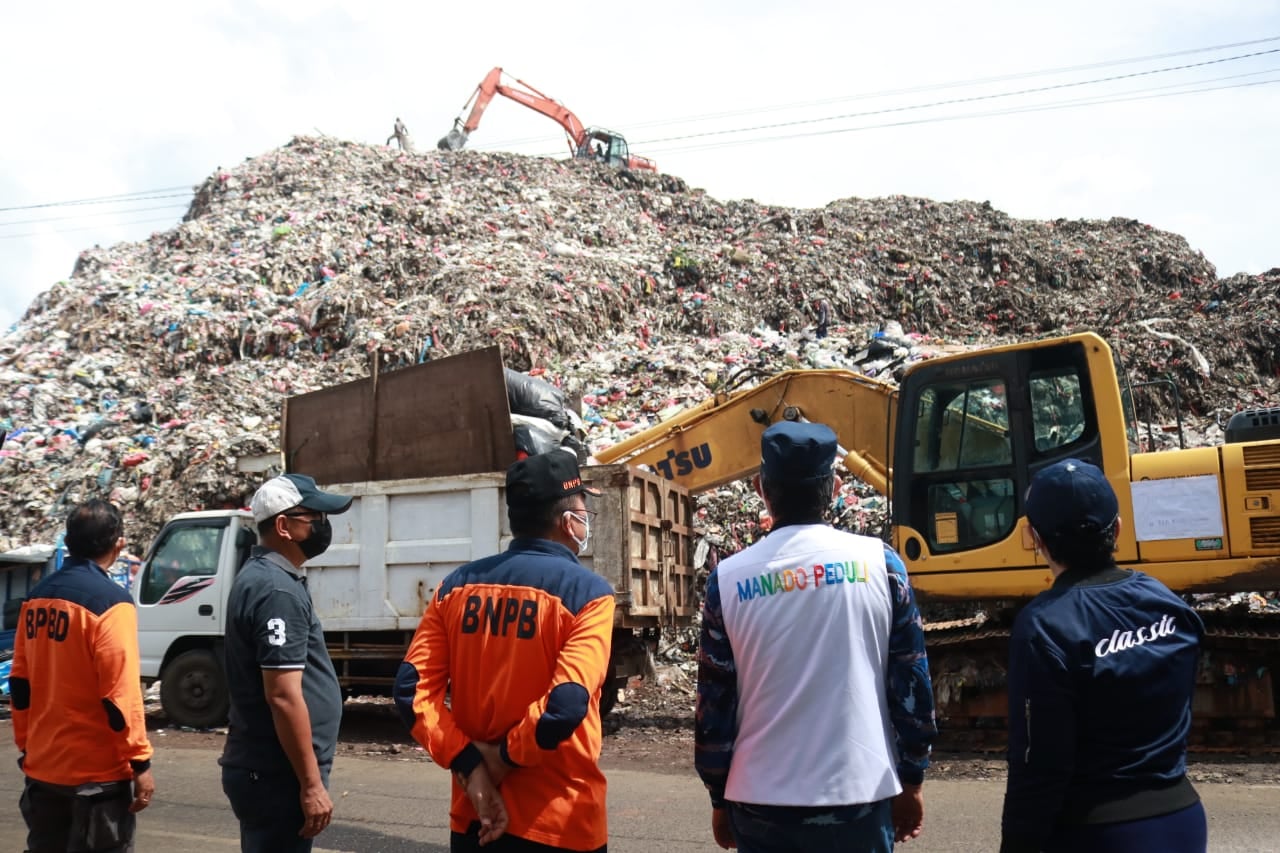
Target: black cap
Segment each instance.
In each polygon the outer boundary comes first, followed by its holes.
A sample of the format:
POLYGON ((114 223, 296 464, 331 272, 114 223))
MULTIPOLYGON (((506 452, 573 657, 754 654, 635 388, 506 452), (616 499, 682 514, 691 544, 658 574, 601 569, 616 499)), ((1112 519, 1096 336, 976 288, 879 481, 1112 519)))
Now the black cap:
POLYGON ((766 481, 773 483, 802 483, 825 478, 831 474, 838 444, 836 434, 826 425, 818 423, 783 421, 766 428, 761 440, 761 474, 766 481))
POLYGON ((506 483, 506 502, 509 507, 528 507, 544 505, 573 494, 583 493, 598 497, 602 492, 588 487, 583 483, 575 456, 563 450, 557 449, 518 461, 508 469, 506 483))

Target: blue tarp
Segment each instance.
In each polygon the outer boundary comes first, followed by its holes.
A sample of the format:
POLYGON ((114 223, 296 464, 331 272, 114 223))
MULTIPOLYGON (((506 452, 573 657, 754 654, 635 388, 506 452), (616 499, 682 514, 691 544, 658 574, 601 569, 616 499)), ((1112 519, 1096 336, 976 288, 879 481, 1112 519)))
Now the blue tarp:
MULTIPOLYGON (((12 661, 11 655, 0 663, 0 695, 9 695, 9 680, 12 661)), ((11 651, 14 645, 15 630, 11 629, 10 630, 0 631, 0 650, 11 651)))

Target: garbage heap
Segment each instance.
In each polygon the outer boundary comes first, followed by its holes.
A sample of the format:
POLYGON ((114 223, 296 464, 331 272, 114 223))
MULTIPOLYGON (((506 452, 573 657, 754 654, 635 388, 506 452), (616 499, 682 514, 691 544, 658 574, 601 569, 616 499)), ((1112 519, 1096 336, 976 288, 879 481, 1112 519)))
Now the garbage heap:
MULTIPOLYGON (((768 373, 792 366, 850 366, 890 378, 912 361, 950 350, 1094 329, 1113 342, 1136 381, 1174 377, 1193 433, 1207 443, 1220 439, 1219 419, 1238 409, 1278 403, 1280 270, 1219 280, 1213 266, 1181 237, 1133 220, 1039 222, 1014 219, 981 202, 942 203, 917 198, 843 199, 812 211, 716 199, 674 177, 615 170, 592 163, 484 153, 401 152, 326 138, 300 138, 202 182, 182 223, 148 240, 84 250, 71 276, 43 293, 0 341, 0 496, 0 550, 55 539, 68 504, 99 494, 122 505, 139 548, 174 511, 242 506, 263 476, 241 463, 277 449, 282 398, 482 346, 499 344, 508 366, 552 382, 581 410, 588 448, 598 449, 704 398, 744 367, 768 373)), ((706 534, 730 550, 756 536, 759 508, 739 485, 705 496, 701 505, 706 534)), ((840 510, 855 525, 876 525, 878 497, 853 486, 840 510)), ((1171 399, 1150 414, 1158 423, 1172 419, 1171 399)))

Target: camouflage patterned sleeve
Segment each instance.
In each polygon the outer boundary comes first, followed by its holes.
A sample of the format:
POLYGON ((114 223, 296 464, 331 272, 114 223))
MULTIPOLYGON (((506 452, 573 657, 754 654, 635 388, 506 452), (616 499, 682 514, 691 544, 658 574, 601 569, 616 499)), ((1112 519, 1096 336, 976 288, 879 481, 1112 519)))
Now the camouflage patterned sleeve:
POLYGON ((706 585, 699 647, 695 731, 695 768, 710 793, 713 807, 723 807, 725 790, 736 737, 736 721, 739 698, 734 657, 724 625, 717 571, 712 571, 706 585))
POLYGON ((929 760, 931 745, 937 734, 932 688, 925 648, 922 618, 917 607, 904 563, 894 550, 886 545, 885 555, 893 607, 887 675, 887 691, 890 719, 895 731, 899 755, 897 770, 901 783, 921 785, 929 760))

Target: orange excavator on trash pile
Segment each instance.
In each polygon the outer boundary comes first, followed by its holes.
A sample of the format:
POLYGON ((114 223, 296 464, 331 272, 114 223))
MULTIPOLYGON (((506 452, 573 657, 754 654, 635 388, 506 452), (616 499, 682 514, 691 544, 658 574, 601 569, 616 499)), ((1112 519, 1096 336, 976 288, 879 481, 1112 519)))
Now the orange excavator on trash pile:
POLYGON ((586 127, 571 110, 523 81, 508 77, 499 66, 489 72, 463 107, 464 112, 469 104, 470 111, 465 120, 459 115, 452 130, 437 143, 440 150, 457 151, 465 147, 471 133, 476 129, 485 110, 495 95, 502 95, 557 121, 566 132, 571 154, 575 159, 592 160, 620 168, 657 172, 657 165, 650 159, 630 153, 627 142, 621 134, 599 127, 586 127))

